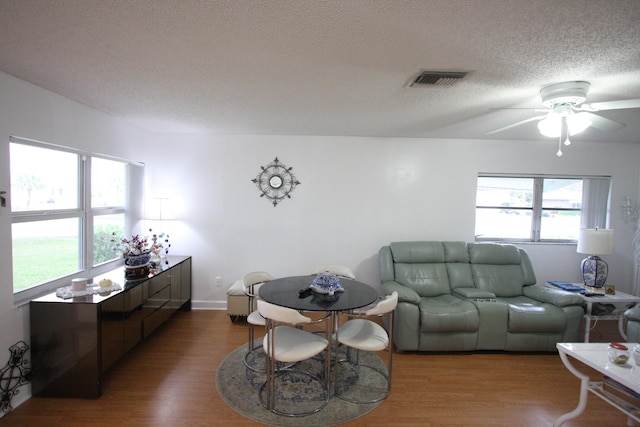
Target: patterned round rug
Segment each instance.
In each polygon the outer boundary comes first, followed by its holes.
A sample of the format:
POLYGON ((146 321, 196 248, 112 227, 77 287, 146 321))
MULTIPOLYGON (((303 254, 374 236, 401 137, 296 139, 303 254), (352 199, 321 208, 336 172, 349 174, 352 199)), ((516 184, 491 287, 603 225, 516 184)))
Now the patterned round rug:
MULTIPOLYGON (((243 361, 248 345, 243 345, 228 355, 218 368, 216 376, 216 387, 224 402, 240 414, 250 419, 264 424, 276 426, 294 426, 317 427, 334 426, 354 420, 375 409, 381 402, 370 404, 360 404, 350 403, 333 396, 322 410, 314 414, 302 417, 289 417, 278 415, 269 411, 261 404, 258 393, 266 379, 265 374, 247 369, 243 361)), ((355 370, 347 363, 339 363, 338 368, 332 367, 332 377, 335 369, 339 379, 337 386, 339 392, 352 396, 368 398, 382 393, 386 384, 379 374, 370 369, 355 370)), ((298 409, 305 406, 315 407, 325 395, 325 390, 303 377, 293 374, 287 374, 276 383, 279 406, 284 408, 289 402, 298 409)), ((294 368, 320 375, 323 369, 323 359, 321 357, 297 364, 294 368)), ((372 366, 385 372, 387 371, 384 363, 377 355, 366 352, 360 352, 360 363, 372 366)), ((254 353, 256 366, 263 366, 264 353, 260 350, 254 353)), ((345 356, 343 348, 340 350, 340 359, 345 356)), ((258 346, 261 340, 256 340, 258 346)))

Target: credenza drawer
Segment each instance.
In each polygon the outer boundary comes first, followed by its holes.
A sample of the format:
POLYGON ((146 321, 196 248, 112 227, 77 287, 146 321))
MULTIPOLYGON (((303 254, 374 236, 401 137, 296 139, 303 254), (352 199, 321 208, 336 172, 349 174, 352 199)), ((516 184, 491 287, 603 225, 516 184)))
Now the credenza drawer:
POLYGON ((151 297, 155 294, 171 284, 171 275, 167 272, 163 272, 156 276, 143 283, 143 300, 151 297))
POLYGON ((172 314, 174 310, 169 308, 169 304, 165 304, 165 305, 159 308, 143 320, 143 337, 145 338, 155 330, 167 320, 172 314))
POLYGON ((143 302, 143 306, 146 312, 149 309, 155 309, 159 308, 164 305, 170 300, 171 296, 171 287, 168 285, 162 289, 150 296, 143 302))

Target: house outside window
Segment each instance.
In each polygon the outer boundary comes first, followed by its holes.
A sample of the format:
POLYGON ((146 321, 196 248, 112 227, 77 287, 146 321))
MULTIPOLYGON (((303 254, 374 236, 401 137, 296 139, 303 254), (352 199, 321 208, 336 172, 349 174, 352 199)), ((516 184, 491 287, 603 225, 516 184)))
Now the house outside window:
POLYGON ((563 177, 508 175, 479 175, 477 180, 475 233, 477 240, 524 242, 576 242, 580 228, 593 227, 606 227, 610 177, 563 177))
POLYGON ((111 234, 125 235, 132 222, 128 201, 131 194, 138 192, 134 177, 141 174, 132 173, 132 169, 141 169, 125 161, 86 154, 75 150, 11 136, 10 147, 13 283, 14 301, 23 302, 40 294, 68 284, 73 277, 89 277, 119 258, 119 254, 112 251, 111 234))

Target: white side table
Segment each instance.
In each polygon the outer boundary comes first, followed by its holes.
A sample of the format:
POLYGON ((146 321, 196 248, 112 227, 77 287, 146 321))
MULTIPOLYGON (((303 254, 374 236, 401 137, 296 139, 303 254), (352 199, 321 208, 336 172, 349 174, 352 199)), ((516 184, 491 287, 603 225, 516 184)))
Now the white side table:
MULTIPOLYGON (((633 426, 640 421, 640 409, 628 404, 605 390, 603 386, 603 381, 592 381, 588 375, 578 370, 571 362, 570 357, 577 360, 637 393, 640 393, 640 367, 631 359, 626 365, 620 366, 609 362, 607 352, 608 343, 558 343, 557 348, 562 361, 566 368, 581 381, 579 402, 576 408, 556 419, 553 427, 559 427, 565 422, 575 418, 582 414, 586 408, 588 395, 590 391, 628 416, 628 426, 633 426)), ((631 349, 635 344, 631 343, 626 345, 631 349)))
POLYGON ((616 305, 621 304, 629 304, 638 305, 640 302, 640 297, 635 296, 617 291, 614 295, 594 296, 588 297, 580 294, 587 304, 587 308, 585 316, 585 325, 584 342, 588 344, 591 327, 591 321, 608 320, 617 320, 620 335, 626 340, 626 335, 624 329, 624 319, 623 314, 624 310, 608 315, 602 315, 600 316, 592 314, 593 303, 612 304, 616 305))

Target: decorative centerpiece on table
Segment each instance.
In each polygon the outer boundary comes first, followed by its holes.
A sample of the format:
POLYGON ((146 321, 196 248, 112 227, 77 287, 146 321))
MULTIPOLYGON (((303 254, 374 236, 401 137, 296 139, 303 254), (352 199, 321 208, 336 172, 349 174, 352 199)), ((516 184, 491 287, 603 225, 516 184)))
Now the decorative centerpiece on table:
POLYGON ((114 233, 112 240, 114 244, 113 251, 120 251, 124 260, 125 280, 135 280, 145 278, 149 275, 150 270, 151 248, 150 238, 137 235, 131 235, 131 238, 117 238, 114 233))
POLYGON ((342 292, 345 290, 341 285, 337 276, 326 270, 323 274, 319 274, 314 278, 310 287, 312 291, 322 294, 325 294, 331 296, 338 292, 342 292))

